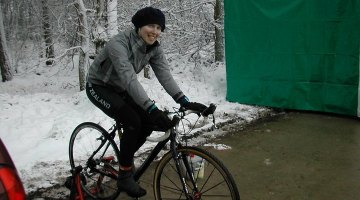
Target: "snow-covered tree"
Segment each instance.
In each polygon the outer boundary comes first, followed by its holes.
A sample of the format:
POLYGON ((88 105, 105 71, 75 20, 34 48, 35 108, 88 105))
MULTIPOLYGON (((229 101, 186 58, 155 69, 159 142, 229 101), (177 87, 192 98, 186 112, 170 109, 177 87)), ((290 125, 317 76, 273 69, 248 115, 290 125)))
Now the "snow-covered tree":
POLYGON ((223 0, 217 0, 215 1, 214 12, 214 17, 215 37, 215 61, 223 62, 225 58, 225 54, 224 37, 224 4, 223 0))
POLYGON ((12 58, 12 68, 15 73, 19 72, 18 67, 20 66, 22 71, 35 70, 47 61, 57 61, 55 67, 62 67, 69 66, 74 57, 80 58, 71 70, 80 68, 80 89, 84 88, 85 76, 91 61, 87 60, 90 54, 96 54, 111 37, 120 31, 132 28, 131 18, 137 10, 146 6, 152 6, 161 9, 166 17, 166 28, 160 39, 161 44, 170 59, 179 55, 187 57, 195 63, 211 62, 224 60, 223 23, 223 0, 139 0, 123 1, 119 4, 117 0, 0 0, 3 7, 3 21, 7 44, 12 43, 8 48, 8 57, 12 58), (27 66, 28 60, 35 61, 33 66, 27 66))
POLYGON ((3 82, 12 80, 13 77, 10 64, 8 53, 8 49, 7 47, 5 31, 3 23, 2 9, 1 2, 0 4, 0 63, 2 79, 3 82))
POLYGON ((46 65, 52 65, 53 61, 52 59, 55 57, 54 53, 54 49, 53 38, 50 20, 49 15, 48 1, 47 0, 43 0, 41 1, 42 5, 42 13, 43 31, 44 39, 45 43, 46 61, 46 65))
POLYGON ((95 45, 96 50, 94 51, 97 53, 103 47, 107 40, 118 33, 118 24, 117 17, 118 19, 117 10, 117 1, 115 0, 97 0, 97 2, 95 6, 96 16, 94 20, 93 21, 93 25, 94 29, 92 29, 92 40, 95 45))
POLYGON ((89 55, 90 39, 89 28, 87 20, 87 11, 88 11, 85 6, 83 0, 76 0, 75 5, 79 17, 78 26, 78 33, 80 37, 80 47, 77 53, 78 59, 79 79, 80 89, 81 91, 85 89, 86 79, 87 68, 89 64, 89 55))
POLYGON ((108 15, 107 21, 108 23, 107 32, 109 36, 110 38, 118 33, 118 26, 117 19, 118 15, 117 8, 117 0, 107 0, 107 17, 108 15))

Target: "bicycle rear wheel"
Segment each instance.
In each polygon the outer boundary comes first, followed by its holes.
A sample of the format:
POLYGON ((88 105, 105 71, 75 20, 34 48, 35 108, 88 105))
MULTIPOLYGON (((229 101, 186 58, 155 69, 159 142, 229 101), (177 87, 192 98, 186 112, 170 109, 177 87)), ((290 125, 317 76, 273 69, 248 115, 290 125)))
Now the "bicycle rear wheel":
POLYGON ((82 182, 82 187, 87 195, 94 199, 114 199, 118 196, 120 192, 117 186, 117 179, 119 167, 119 150, 113 139, 111 139, 109 133, 99 125, 91 122, 86 122, 77 126, 74 130, 71 136, 69 146, 69 158, 71 167, 82 166, 83 170, 81 172, 87 180, 82 182))
POLYGON ((185 179, 189 194, 193 200, 207 200, 205 199, 214 200, 239 200, 240 196, 234 180, 227 169, 220 160, 208 152, 202 149, 194 147, 183 147, 178 150, 180 160, 180 172, 176 169, 175 161, 172 157, 171 152, 168 152, 160 161, 155 171, 154 178, 154 189, 155 199, 159 200, 162 199, 186 199, 185 192, 182 185, 179 174, 181 173, 185 179), (189 172, 185 166, 187 161, 189 168, 189 172), (192 177, 196 184, 195 185, 191 182, 192 177))

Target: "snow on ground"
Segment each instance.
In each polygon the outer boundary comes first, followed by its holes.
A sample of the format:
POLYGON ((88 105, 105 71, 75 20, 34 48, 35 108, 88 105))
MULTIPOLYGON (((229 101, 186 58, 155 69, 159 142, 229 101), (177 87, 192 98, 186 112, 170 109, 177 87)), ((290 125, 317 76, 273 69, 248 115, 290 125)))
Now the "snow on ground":
MULTIPOLYGON (((104 126, 110 125, 114 121, 106 116, 89 101, 84 91, 79 93, 78 89, 77 70, 70 67, 61 69, 56 66, 51 69, 49 67, 25 69, 14 77, 12 81, 0 83, 0 136, 7 147, 17 167, 27 192, 31 192, 58 184, 63 184, 65 177, 69 175, 68 144, 70 136, 74 128, 82 122, 89 121, 99 123, 104 126)), ((216 121, 222 123, 236 119, 240 119, 247 123, 256 119, 263 113, 270 112, 266 108, 243 105, 226 101, 226 71, 224 65, 203 67, 192 67, 194 64, 181 60, 171 62, 174 77, 184 92, 191 100, 207 104, 213 103, 217 104, 216 121)), ((158 83, 154 76, 151 80, 142 78, 140 73, 139 78, 151 98, 155 100, 158 107, 170 109, 177 105, 158 83)), ((207 142, 204 138, 215 137, 224 133, 224 130, 219 129, 204 133, 205 137, 200 137, 196 140, 192 140, 194 144, 207 142)), ((152 148, 152 144, 146 143, 139 152, 152 148)), ((207 144, 223 148, 231 148, 211 143, 207 144)), ((210 128, 210 124, 204 127, 210 128)))

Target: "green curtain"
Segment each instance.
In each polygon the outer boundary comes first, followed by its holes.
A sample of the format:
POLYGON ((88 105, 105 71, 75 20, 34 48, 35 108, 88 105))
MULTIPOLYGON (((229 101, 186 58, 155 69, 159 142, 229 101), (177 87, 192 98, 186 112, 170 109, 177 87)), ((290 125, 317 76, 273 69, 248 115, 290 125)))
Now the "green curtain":
POLYGON ((360 16, 359 12, 360 0, 225 0, 225 34, 227 77, 227 100, 247 104, 291 109, 321 111, 349 115, 358 115, 359 73, 359 60, 360 16))

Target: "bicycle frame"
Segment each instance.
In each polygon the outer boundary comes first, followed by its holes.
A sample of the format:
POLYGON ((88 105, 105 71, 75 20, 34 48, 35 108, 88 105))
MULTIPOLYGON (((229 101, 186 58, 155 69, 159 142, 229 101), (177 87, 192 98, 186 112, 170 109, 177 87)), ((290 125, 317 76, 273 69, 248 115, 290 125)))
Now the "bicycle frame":
POLYGON ((81 182, 82 182, 81 178, 81 174, 80 173, 82 169, 82 166, 79 166, 71 170, 72 175, 72 179, 69 179, 69 182, 66 183, 69 184, 70 194, 70 199, 73 200, 85 200, 85 195, 81 187, 81 182))
MULTIPOLYGON (((116 134, 117 126, 118 125, 115 125, 113 130, 107 135, 105 139, 102 139, 102 143, 101 144, 93 153, 89 158, 86 165, 91 166, 90 162, 95 162, 97 161, 93 161, 93 158, 96 153, 106 144, 105 151, 104 151, 102 156, 104 156, 105 153, 110 145, 111 144, 106 142, 109 140, 113 140, 116 134)), ((105 173, 102 171, 96 169, 97 172, 103 175, 107 175, 115 179, 117 179, 117 170, 113 168, 109 165, 105 165, 104 168, 106 167, 107 168, 106 171, 111 173, 110 174, 110 175, 105 173)), ((97 180, 101 182, 103 180, 97 180)))
MULTIPOLYGON (((187 184, 185 180, 189 180, 192 185, 196 196, 199 191, 196 182, 195 178, 192 172, 192 168, 190 162, 185 154, 179 154, 178 149, 182 148, 181 143, 177 139, 177 128, 173 127, 170 131, 168 137, 161 141, 159 141, 138 169, 134 173, 134 178, 137 182, 145 172, 156 157, 170 140, 170 150, 173 161, 174 160, 178 175, 182 185, 185 195, 187 199, 192 199, 191 193, 189 195, 189 190, 187 184), (183 173, 185 167, 186 171, 183 173)), ((101 144, 93 153, 88 160, 88 166, 91 166, 92 162, 98 162, 93 160, 94 155, 98 153, 101 148, 105 145, 105 150, 102 155, 103 157, 110 144, 111 143, 106 141, 110 140, 114 140, 116 135, 117 130, 120 138, 121 139, 122 132, 119 130, 122 129, 122 125, 116 122, 115 125, 111 127, 101 144)), ((118 170, 114 169, 111 165, 105 165, 101 170, 95 169, 101 175, 98 180, 99 184, 101 184, 103 177, 107 176, 117 180, 118 170)), ((175 112, 174 119, 179 123, 185 116, 185 112, 175 112)), ((111 159, 108 161, 111 162, 111 159)), ((215 119, 214 121, 215 125, 215 119)))
POLYGON ((135 172, 134 177, 135 181, 138 181, 139 179, 144 173, 150 165, 154 160, 159 153, 170 139, 170 138, 167 139, 158 143, 151 152, 150 154, 142 164, 135 172))
POLYGON ((198 190, 195 179, 192 173, 191 172, 191 168, 188 159, 187 160, 184 154, 181 158, 179 157, 177 149, 182 147, 182 145, 176 141, 177 134, 174 127, 172 129, 169 137, 163 141, 159 142, 158 143, 151 152, 150 154, 142 164, 135 172, 134 177, 135 181, 138 181, 140 178, 145 172, 150 165, 154 160, 159 153, 167 143, 170 139, 170 149, 172 156, 172 157, 175 161, 176 168, 184 190, 187 199, 190 199, 189 192, 188 188, 185 181, 185 174, 181 174, 180 158, 183 162, 186 168, 186 170, 191 178, 191 183, 192 183, 194 187, 196 192, 198 192, 198 190))

